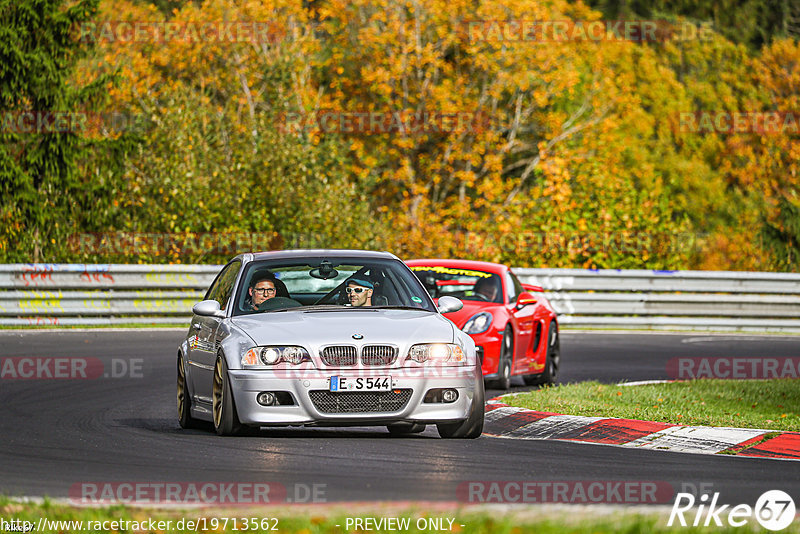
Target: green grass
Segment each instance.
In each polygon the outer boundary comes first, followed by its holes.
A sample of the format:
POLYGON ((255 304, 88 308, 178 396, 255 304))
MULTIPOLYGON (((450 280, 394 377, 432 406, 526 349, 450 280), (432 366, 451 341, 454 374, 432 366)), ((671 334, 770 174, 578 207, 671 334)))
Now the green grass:
POLYGON ((636 386, 623 386, 586 382, 550 387, 502 398, 503 403, 539 411, 575 415, 626 418, 689 425, 719 426, 790 431, 800 431, 800 379, 741 380, 699 379, 687 381, 636 386))
MULTIPOLYGON (((118 520, 145 522, 151 519, 155 521, 172 521, 168 528, 151 531, 166 534, 190 532, 195 531, 176 528, 179 521, 205 519, 207 527, 197 532, 270 532, 316 534, 341 534, 349 532, 436 532, 435 529, 422 530, 417 528, 417 521, 426 518, 454 518, 453 527, 446 532, 465 534, 521 534, 531 532, 540 534, 583 533, 663 533, 679 531, 688 533, 735 532, 739 534, 756 531, 759 524, 751 518, 746 527, 704 528, 668 526, 669 509, 628 508, 544 506, 496 507, 457 507, 444 503, 427 506, 389 503, 377 504, 333 504, 275 507, 211 509, 180 509, 112 507, 75 507, 47 502, 42 504, 22 503, 0 496, 0 518, 6 520, 23 520, 38 524, 40 517, 52 521, 83 521, 83 530, 63 526, 58 530, 51 528, 36 532, 71 534, 110 531, 87 528, 87 522, 118 520), (406 530, 373 530, 346 528, 347 517, 378 518, 410 517, 410 528, 406 530), (277 530, 243 530, 240 522, 235 530, 230 519, 226 528, 221 527, 225 518, 277 518, 277 523, 270 521, 267 526, 277 526, 277 530), (210 528, 212 519, 217 519, 217 528, 210 528)), ((800 534, 800 522, 796 521, 781 532, 787 534, 800 534)), ((146 525, 144 530, 120 529, 116 532, 148 532, 146 525)), ((720 518, 724 524, 726 517, 723 513, 720 518)))

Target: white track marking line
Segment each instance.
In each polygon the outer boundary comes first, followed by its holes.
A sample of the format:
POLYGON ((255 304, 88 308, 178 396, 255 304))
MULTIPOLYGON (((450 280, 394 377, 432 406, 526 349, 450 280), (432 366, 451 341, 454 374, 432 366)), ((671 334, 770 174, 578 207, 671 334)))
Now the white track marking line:
POLYGON ((522 412, 526 412, 531 411, 524 408, 514 407, 502 407, 493 410, 489 412, 485 413, 484 417, 485 421, 491 422, 499 420, 516 413, 522 412))
POLYGON ((746 441, 764 434, 764 430, 729 428, 676 426, 667 428, 622 445, 626 447, 666 450, 681 452, 692 452, 704 454, 714 454, 746 441))
POLYGON ((597 421, 606 419, 608 418, 602 417, 570 416, 564 415, 554 415, 529 424, 507 433, 508 436, 525 438, 526 439, 548 439, 556 435, 582 428, 597 421))

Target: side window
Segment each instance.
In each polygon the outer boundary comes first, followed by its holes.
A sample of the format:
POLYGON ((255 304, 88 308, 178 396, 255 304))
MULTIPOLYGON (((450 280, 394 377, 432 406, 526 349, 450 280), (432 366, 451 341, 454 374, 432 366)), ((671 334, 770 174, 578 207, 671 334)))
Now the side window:
POLYGON ((509 271, 506 276, 506 289, 508 296, 509 303, 514 303, 519 295, 524 291, 523 287, 518 279, 513 273, 509 271))
POLYGON ((208 300, 216 300, 220 305, 220 309, 225 309, 232 293, 234 284, 241 267, 241 262, 237 260, 228 264, 218 276, 210 288, 205 298, 208 300))

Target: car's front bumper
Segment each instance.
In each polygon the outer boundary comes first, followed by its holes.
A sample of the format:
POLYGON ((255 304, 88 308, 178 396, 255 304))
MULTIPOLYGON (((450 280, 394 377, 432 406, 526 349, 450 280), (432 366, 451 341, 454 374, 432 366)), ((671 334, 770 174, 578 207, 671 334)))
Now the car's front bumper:
MULTIPOLYGON (((430 424, 463 420, 468 417, 476 388, 481 387, 482 376, 478 367, 438 367, 434 369, 401 369, 303 370, 292 377, 278 376, 272 370, 230 370, 231 387, 239 419, 243 424, 266 426, 304 425, 381 425, 397 422, 413 422, 430 424), (328 392, 330 376, 354 378, 359 377, 392 375, 392 390, 411 390, 408 400, 394 410, 342 413, 329 413, 312 401, 311 391, 328 392), (256 401, 260 392, 289 392, 295 404, 289 405, 263 406, 256 401), (423 402, 430 389, 452 388, 458 391, 458 398, 453 402, 423 402)), ((335 393, 316 393, 314 396, 351 395, 347 392, 335 393)))
POLYGON ((498 378, 498 366, 502 347, 503 331, 498 331, 493 328, 486 332, 479 334, 471 335, 477 347, 481 347, 482 354, 481 363, 483 376, 487 379, 498 378))

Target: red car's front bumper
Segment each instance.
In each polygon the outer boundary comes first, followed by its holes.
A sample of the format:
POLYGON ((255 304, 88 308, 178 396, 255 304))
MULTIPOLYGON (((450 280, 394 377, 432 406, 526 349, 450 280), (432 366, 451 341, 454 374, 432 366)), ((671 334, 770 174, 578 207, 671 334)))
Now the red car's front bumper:
POLYGON ((475 342, 479 357, 482 363, 482 371, 484 378, 489 379, 497 378, 498 374, 498 368, 502 345, 503 332, 491 328, 487 331, 480 334, 470 335, 475 342))

